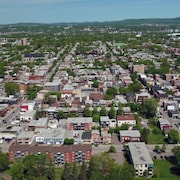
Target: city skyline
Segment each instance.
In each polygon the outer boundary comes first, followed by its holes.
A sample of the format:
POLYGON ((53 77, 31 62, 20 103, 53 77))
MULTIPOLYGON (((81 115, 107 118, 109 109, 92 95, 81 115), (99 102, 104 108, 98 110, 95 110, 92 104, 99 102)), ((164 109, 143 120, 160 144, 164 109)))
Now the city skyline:
POLYGON ((25 22, 44 23, 51 23, 72 22, 76 22, 113 21, 128 19, 155 18, 173 18, 180 17, 179 9, 180 5, 180 1, 178 0, 141 0, 78 0, 33 0, 29 1, 25 0, 4 0, 0 2, 0 24, 21 23, 25 22))

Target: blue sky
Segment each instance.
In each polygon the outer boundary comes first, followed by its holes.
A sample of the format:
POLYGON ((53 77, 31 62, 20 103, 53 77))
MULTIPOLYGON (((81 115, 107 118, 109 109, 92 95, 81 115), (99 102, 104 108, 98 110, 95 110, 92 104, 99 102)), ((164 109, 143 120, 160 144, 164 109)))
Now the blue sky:
POLYGON ((167 18, 180 17, 180 0, 0 0, 0 24, 16 23, 23 22, 39 22, 44 23, 67 22, 76 22, 99 21, 107 21, 128 19, 151 18, 167 18))

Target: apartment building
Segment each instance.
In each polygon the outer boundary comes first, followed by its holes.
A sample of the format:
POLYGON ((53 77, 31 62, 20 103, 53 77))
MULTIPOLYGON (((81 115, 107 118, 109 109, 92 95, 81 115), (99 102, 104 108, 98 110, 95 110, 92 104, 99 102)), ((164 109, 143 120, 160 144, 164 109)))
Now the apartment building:
POLYGON ((71 117, 67 119, 66 126, 67 130, 91 130, 92 126, 92 117, 71 117))
POLYGON ((144 171, 148 170, 148 175, 151 176, 153 176, 153 168, 154 164, 152 159, 144 142, 129 142, 128 145, 128 151, 130 158, 130 160, 133 165, 135 169, 137 177, 138 176, 143 176, 144 171))
POLYGON ((22 145, 16 145, 14 144, 10 146, 9 151, 9 159, 11 163, 17 159, 19 159, 23 158, 28 155, 33 154, 37 155, 42 153, 46 154, 53 160, 54 164, 58 166, 62 165, 66 163, 79 162, 79 163, 89 161, 92 156, 92 145, 88 144, 82 145, 76 145, 62 146, 56 145, 52 146, 46 145, 22 145))

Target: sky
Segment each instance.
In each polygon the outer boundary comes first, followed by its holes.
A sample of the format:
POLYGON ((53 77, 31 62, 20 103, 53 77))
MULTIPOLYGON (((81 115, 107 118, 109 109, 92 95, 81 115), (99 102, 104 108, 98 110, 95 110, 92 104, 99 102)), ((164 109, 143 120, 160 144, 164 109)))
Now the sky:
POLYGON ((153 18, 171 18, 180 17, 180 0, 0 0, 0 24, 21 23, 29 22, 40 23, 50 23, 73 22, 89 22, 100 21, 98 22, 107 21, 112 21, 128 19, 153 18))

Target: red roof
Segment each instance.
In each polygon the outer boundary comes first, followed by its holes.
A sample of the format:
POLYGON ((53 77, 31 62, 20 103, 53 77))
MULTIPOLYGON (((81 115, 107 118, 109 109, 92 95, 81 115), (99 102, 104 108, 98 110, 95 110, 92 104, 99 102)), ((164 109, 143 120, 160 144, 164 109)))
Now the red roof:
POLYGON ((134 121, 135 119, 134 115, 130 114, 132 115, 118 115, 117 118, 118 121, 128 121, 126 120, 132 121, 130 120, 134 121))
POLYGON ((89 96, 91 100, 98 101, 99 100, 103 100, 104 96, 103 94, 97 93, 91 93, 93 94, 89 94, 91 95, 89 96))

